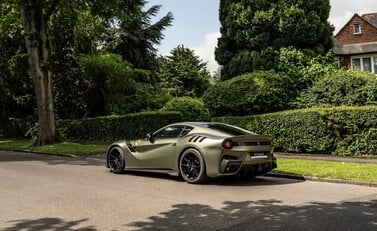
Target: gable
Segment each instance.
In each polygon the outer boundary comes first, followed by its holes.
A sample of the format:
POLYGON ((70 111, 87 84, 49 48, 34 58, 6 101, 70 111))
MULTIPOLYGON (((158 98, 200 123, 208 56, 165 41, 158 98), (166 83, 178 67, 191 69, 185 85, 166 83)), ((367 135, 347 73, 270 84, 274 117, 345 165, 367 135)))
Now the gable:
MULTIPOLYGON (((366 43, 370 43, 377 42, 377 27, 375 27, 372 23, 376 20, 377 23, 377 17, 371 15, 370 13, 368 19, 370 22, 367 21, 367 17, 365 18, 361 17, 357 14, 355 14, 344 26, 337 34, 334 38, 343 45, 351 44, 366 43), (355 33, 355 25, 359 25, 360 31, 360 33, 355 33)), ((363 16, 367 16, 369 15, 365 15, 363 16)))

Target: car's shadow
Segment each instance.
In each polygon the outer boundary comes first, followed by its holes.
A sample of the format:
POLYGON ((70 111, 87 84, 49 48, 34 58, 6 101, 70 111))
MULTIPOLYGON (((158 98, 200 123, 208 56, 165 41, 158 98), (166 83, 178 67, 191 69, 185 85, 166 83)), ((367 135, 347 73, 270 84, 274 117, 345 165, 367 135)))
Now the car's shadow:
MULTIPOLYGON (((242 179, 236 176, 227 176, 229 177, 209 178, 203 183, 200 185, 208 185, 231 186, 258 186, 279 185, 294 184, 303 182, 305 180, 295 179, 290 179, 278 177, 263 176, 259 176, 254 178, 248 179, 242 179)), ((171 176, 167 174, 150 172, 130 171, 125 171, 121 174, 127 175, 131 175, 141 177, 154 178, 170 180, 183 183, 186 183, 181 177, 171 176)))

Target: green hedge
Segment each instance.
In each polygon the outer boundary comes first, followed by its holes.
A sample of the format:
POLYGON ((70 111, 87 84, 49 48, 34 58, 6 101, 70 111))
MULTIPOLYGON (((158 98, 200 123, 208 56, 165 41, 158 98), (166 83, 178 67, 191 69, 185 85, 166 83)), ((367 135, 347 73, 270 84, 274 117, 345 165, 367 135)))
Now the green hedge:
POLYGON ((102 141, 114 141, 124 139, 144 138, 146 134, 168 124, 182 121, 182 117, 180 113, 176 112, 149 112, 147 113, 138 113, 119 116, 114 116, 91 118, 76 120, 62 120, 58 122, 58 128, 64 138, 70 140, 102 141))
POLYGON ((354 156, 370 154, 377 155, 377 106, 363 106, 361 107, 346 107, 324 108, 317 108, 286 111, 274 113, 259 115, 239 117, 223 117, 213 118, 214 121, 229 123, 243 127, 261 134, 272 135, 275 139, 276 151, 307 153, 330 153, 340 155, 354 156))
POLYGON ((24 138, 29 128, 33 126, 35 122, 33 118, 29 117, 25 117, 27 118, 5 118, 0 121, 0 137, 7 138, 24 138))

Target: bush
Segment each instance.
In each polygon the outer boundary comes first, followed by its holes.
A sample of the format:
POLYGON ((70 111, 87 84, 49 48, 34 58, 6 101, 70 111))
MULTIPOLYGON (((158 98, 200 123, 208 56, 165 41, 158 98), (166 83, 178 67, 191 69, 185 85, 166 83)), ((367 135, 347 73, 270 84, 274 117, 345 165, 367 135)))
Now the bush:
POLYGON ((297 106, 300 108, 311 107, 328 107, 345 105, 343 106, 358 106, 376 104, 377 100, 377 79, 375 75, 365 72, 361 72, 338 70, 329 75, 325 75, 313 84, 313 86, 302 92, 297 102, 297 106))
POLYGON ((308 153, 331 153, 339 155, 352 155, 377 154, 377 132, 375 128, 377 127, 377 106, 366 106, 362 107, 351 107, 319 108, 305 109, 286 111, 261 115, 238 117, 224 117, 214 118, 212 120, 237 125, 258 133, 273 136, 275 139, 276 151, 308 153))
POLYGON ((285 89, 284 83, 281 76, 273 72, 253 72, 255 73, 250 73, 216 84, 208 89, 203 96, 203 101, 208 108, 212 116, 235 115, 243 115, 258 114, 278 111, 287 108, 287 101, 289 97, 288 93, 285 89))
POLYGON ((123 60, 121 56, 116 54, 93 54, 83 56, 80 59, 80 66, 83 72, 87 86, 85 90, 84 100, 87 106, 88 115, 92 117, 104 115, 108 115, 112 113, 121 114, 137 112, 144 108, 147 100, 145 92, 148 92, 149 82, 152 74, 148 71, 133 68, 133 65, 123 60))
POLYGON ((184 121, 209 121, 210 117, 208 109, 205 107, 204 103, 200 100, 188 97, 182 97, 180 98, 175 98, 168 102, 160 111, 175 111, 180 112, 182 116, 184 121))
POLYGON ((58 128, 64 138, 71 140, 102 141, 112 141, 124 139, 130 139, 143 138, 148 133, 168 124, 178 122, 182 120, 182 116, 176 112, 150 112, 146 113, 139 113, 120 116, 112 116, 91 118, 76 120, 64 120, 58 121, 58 128))
POLYGON ((23 119, 10 117, 0 121, 0 137, 9 138, 23 138, 25 137, 27 132, 34 124, 34 118, 30 117, 22 118, 23 119))

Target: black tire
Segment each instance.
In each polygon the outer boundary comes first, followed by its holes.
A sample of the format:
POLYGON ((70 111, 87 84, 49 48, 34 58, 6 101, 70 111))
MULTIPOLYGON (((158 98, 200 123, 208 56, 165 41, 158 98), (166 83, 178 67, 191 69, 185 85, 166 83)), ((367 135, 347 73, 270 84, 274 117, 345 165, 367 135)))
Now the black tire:
POLYGON ((107 160, 107 164, 110 169, 111 172, 116 173, 122 173, 124 170, 125 164, 123 152, 121 148, 119 147, 112 147, 108 153, 107 160))
POLYGON ((181 177, 188 183, 197 184, 205 182, 207 178, 204 159, 198 150, 191 148, 186 150, 182 153, 182 154, 179 161, 179 169, 181 177))

